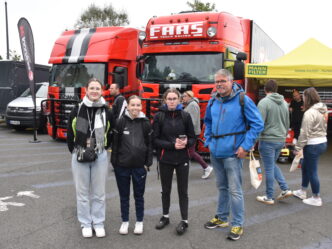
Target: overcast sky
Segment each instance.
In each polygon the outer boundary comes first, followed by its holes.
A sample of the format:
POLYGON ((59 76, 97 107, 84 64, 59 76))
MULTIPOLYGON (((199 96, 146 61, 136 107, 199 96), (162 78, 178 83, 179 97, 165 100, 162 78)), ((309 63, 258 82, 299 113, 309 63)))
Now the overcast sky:
MULTIPOLYGON (((144 27, 151 17, 167 15, 190 9, 186 4, 187 0, 115 0, 111 1, 99 0, 7 0, 9 25, 9 33, 10 49, 21 53, 17 28, 17 23, 20 17, 25 17, 29 21, 32 28, 35 42, 36 63, 43 64, 47 64, 54 43, 58 36, 66 29, 71 29, 76 21, 84 10, 92 3, 102 7, 106 4, 111 3, 116 10, 125 10, 129 16, 130 26, 139 28, 144 27)), ((286 53, 289 52, 310 38, 315 38, 328 46, 332 48, 332 0, 280 0, 276 1, 266 0, 250 0, 204 1, 202 2, 215 2, 217 11, 225 11, 235 15, 254 20, 286 53)), ((0 0, 0 54, 4 58, 6 57, 5 0, 0 0)))

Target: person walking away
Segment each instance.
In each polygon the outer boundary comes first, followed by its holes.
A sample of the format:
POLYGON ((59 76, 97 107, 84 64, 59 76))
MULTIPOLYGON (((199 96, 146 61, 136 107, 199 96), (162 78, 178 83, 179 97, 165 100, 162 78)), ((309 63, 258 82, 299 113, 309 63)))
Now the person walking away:
POLYGON ((130 185, 132 181, 133 187, 136 211, 136 222, 134 230, 134 234, 139 235, 143 233, 144 203, 144 195, 147 172, 152 164, 153 155, 152 144, 152 128, 149 120, 147 119, 142 111, 142 105, 140 97, 134 95, 129 98, 127 109, 124 115, 118 119, 113 134, 112 152, 111 161, 114 168, 115 175, 120 197, 122 222, 119 233, 124 235, 128 234, 129 220, 129 215, 130 185))
POLYGON ((105 188, 108 171, 108 166, 107 149, 110 144, 110 133, 112 126, 112 116, 102 95, 102 85, 100 81, 93 78, 86 84, 86 95, 80 105, 74 108, 70 114, 67 131, 67 142, 68 148, 72 155, 71 166, 76 189, 77 209, 78 220, 81 224, 83 237, 89 238, 93 236, 93 228, 97 237, 106 237, 104 226, 105 218, 105 188), (83 152, 88 150, 94 152, 97 156, 94 161, 80 162, 86 156, 83 152))
MULTIPOLYGON (((194 93, 191 91, 185 91, 182 96, 183 102, 185 105, 184 111, 188 112, 190 115, 193 122, 195 134, 197 139, 201 133, 200 109, 199 105, 199 101, 198 99, 194 97, 194 93)), ((204 172, 201 178, 203 179, 207 179, 209 177, 213 170, 213 168, 206 163, 203 159, 195 150, 196 143, 191 147, 189 148, 189 152, 190 158, 195 160, 200 164, 203 169, 204 172)))
POLYGON ((287 102, 285 101, 283 96, 277 93, 278 87, 277 82, 273 80, 268 80, 265 85, 264 89, 266 96, 259 102, 258 107, 264 122, 264 129, 259 138, 259 152, 265 169, 266 187, 266 195, 256 197, 257 201, 267 204, 274 204, 274 180, 277 181, 282 191, 276 198, 278 200, 284 199, 292 195, 292 191, 289 188, 283 175, 281 170, 276 163, 281 150, 284 146, 288 131, 289 125, 289 114, 287 102))
POLYGON ((300 135, 295 147, 295 154, 300 153, 300 150, 303 149, 302 178, 302 185, 301 189, 294 191, 293 195, 303 200, 303 203, 315 206, 322 206, 322 200, 320 196, 320 183, 318 175, 318 166, 319 158, 327 149, 327 127, 328 117, 327 108, 325 104, 321 102, 320 98, 315 88, 312 87, 305 90, 303 94, 304 104, 304 116, 302 122, 300 135), (312 191, 312 197, 307 198, 307 191, 309 183, 310 183, 312 191))
POLYGON ((300 132, 301 125, 304 112, 303 111, 303 105, 304 105, 300 92, 296 89, 294 89, 293 92, 293 98, 290 104, 289 109, 289 110, 291 114, 290 128, 292 128, 294 132, 294 137, 296 140, 294 140, 295 144, 299 136, 300 132))
POLYGON ((215 73, 215 82, 216 92, 209 101, 207 107, 204 121, 206 126, 204 135, 206 140, 204 145, 209 147, 211 162, 215 172, 217 188, 219 192, 216 214, 213 218, 204 225, 206 229, 213 229, 219 227, 226 227, 229 225, 228 221, 230 214, 232 218, 231 225, 232 226, 227 238, 231 240, 238 240, 243 233, 244 215, 244 200, 242 186, 242 176, 243 160, 246 156, 248 152, 254 145, 259 134, 263 129, 263 122, 260 114, 256 106, 248 96, 244 95, 244 91, 238 84, 234 83, 232 74, 227 69, 221 69, 215 73))
POLYGON ((182 110, 182 106, 180 103, 180 94, 174 87, 166 91, 163 96, 164 104, 159 112, 155 115, 153 123, 154 137, 154 144, 157 150, 157 158, 159 162, 159 168, 162 191, 162 203, 163 215, 155 228, 159 230, 162 229, 170 223, 169 215, 170 201, 173 174, 174 170, 176 171, 177 185, 178 190, 180 211, 182 220, 181 220, 176 229, 178 235, 185 233, 188 227, 188 188, 189 166, 189 157, 188 150, 195 142, 195 136, 193 124, 190 115, 182 110))
POLYGON ((114 97, 114 100, 112 106, 112 111, 113 117, 115 120, 122 116, 127 106, 127 103, 124 96, 120 93, 120 89, 118 84, 117 83, 113 83, 110 87, 110 95, 114 97))

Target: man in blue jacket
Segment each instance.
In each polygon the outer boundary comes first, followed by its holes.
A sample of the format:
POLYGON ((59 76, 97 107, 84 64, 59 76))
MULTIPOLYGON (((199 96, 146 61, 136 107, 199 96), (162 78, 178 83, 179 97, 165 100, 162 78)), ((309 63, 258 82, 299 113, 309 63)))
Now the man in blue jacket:
POLYGON ((238 84, 234 83, 232 74, 227 69, 220 69, 215 75, 215 84, 217 92, 213 95, 208 104, 204 120, 205 124, 205 146, 209 146, 211 162, 215 171, 217 187, 219 194, 217 209, 215 217, 205 224, 205 228, 210 229, 221 227, 226 227, 229 225, 228 220, 231 211, 231 230, 227 238, 233 240, 238 240, 243 233, 244 213, 244 200, 242 188, 242 174, 243 160, 249 151, 254 145, 258 137, 264 126, 261 115, 253 101, 247 96, 242 94, 243 90, 238 84))

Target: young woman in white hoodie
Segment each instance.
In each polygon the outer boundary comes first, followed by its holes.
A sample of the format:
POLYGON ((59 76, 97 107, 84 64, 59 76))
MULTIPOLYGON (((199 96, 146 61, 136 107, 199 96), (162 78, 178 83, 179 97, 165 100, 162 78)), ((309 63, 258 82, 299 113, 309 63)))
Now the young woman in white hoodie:
POLYGON ((321 102, 320 98, 315 88, 312 87, 305 90, 303 94, 305 113, 302 122, 300 134, 295 149, 295 153, 297 155, 302 148, 304 157, 302 165, 302 188, 293 192, 293 195, 303 200, 305 204, 317 206, 322 206, 322 200, 320 196, 320 184, 318 174, 318 163, 320 155, 326 151, 327 147, 327 127, 328 117, 327 108, 325 104, 321 102), (307 190, 310 182, 312 190, 312 197, 307 199, 307 190))

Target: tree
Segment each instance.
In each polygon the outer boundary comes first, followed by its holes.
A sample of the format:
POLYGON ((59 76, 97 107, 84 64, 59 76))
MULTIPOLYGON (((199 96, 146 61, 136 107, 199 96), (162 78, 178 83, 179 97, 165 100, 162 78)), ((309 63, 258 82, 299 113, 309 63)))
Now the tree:
POLYGON ((117 12, 115 10, 111 4, 107 5, 106 4, 104 8, 101 8, 95 5, 96 4, 92 4, 87 8, 89 9, 85 10, 77 21, 74 27, 77 29, 86 28, 100 27, 105 26, 119 26, 129 24, 128 17, 127 13, 125 11, 117 12))
POLYGON ((194 0, 194 2, 193 3, 189 2, 187 2, 187 5, 192 8, 192 11, 215 11, 213 10, 218 11, 215 8, 215 3, 204 3, 199 0, 194 0))
POLYGON ((9 50, 9 59, 15 61, 20 61, 22 60, 21 55, 18 54, 16 50, 9 50))

